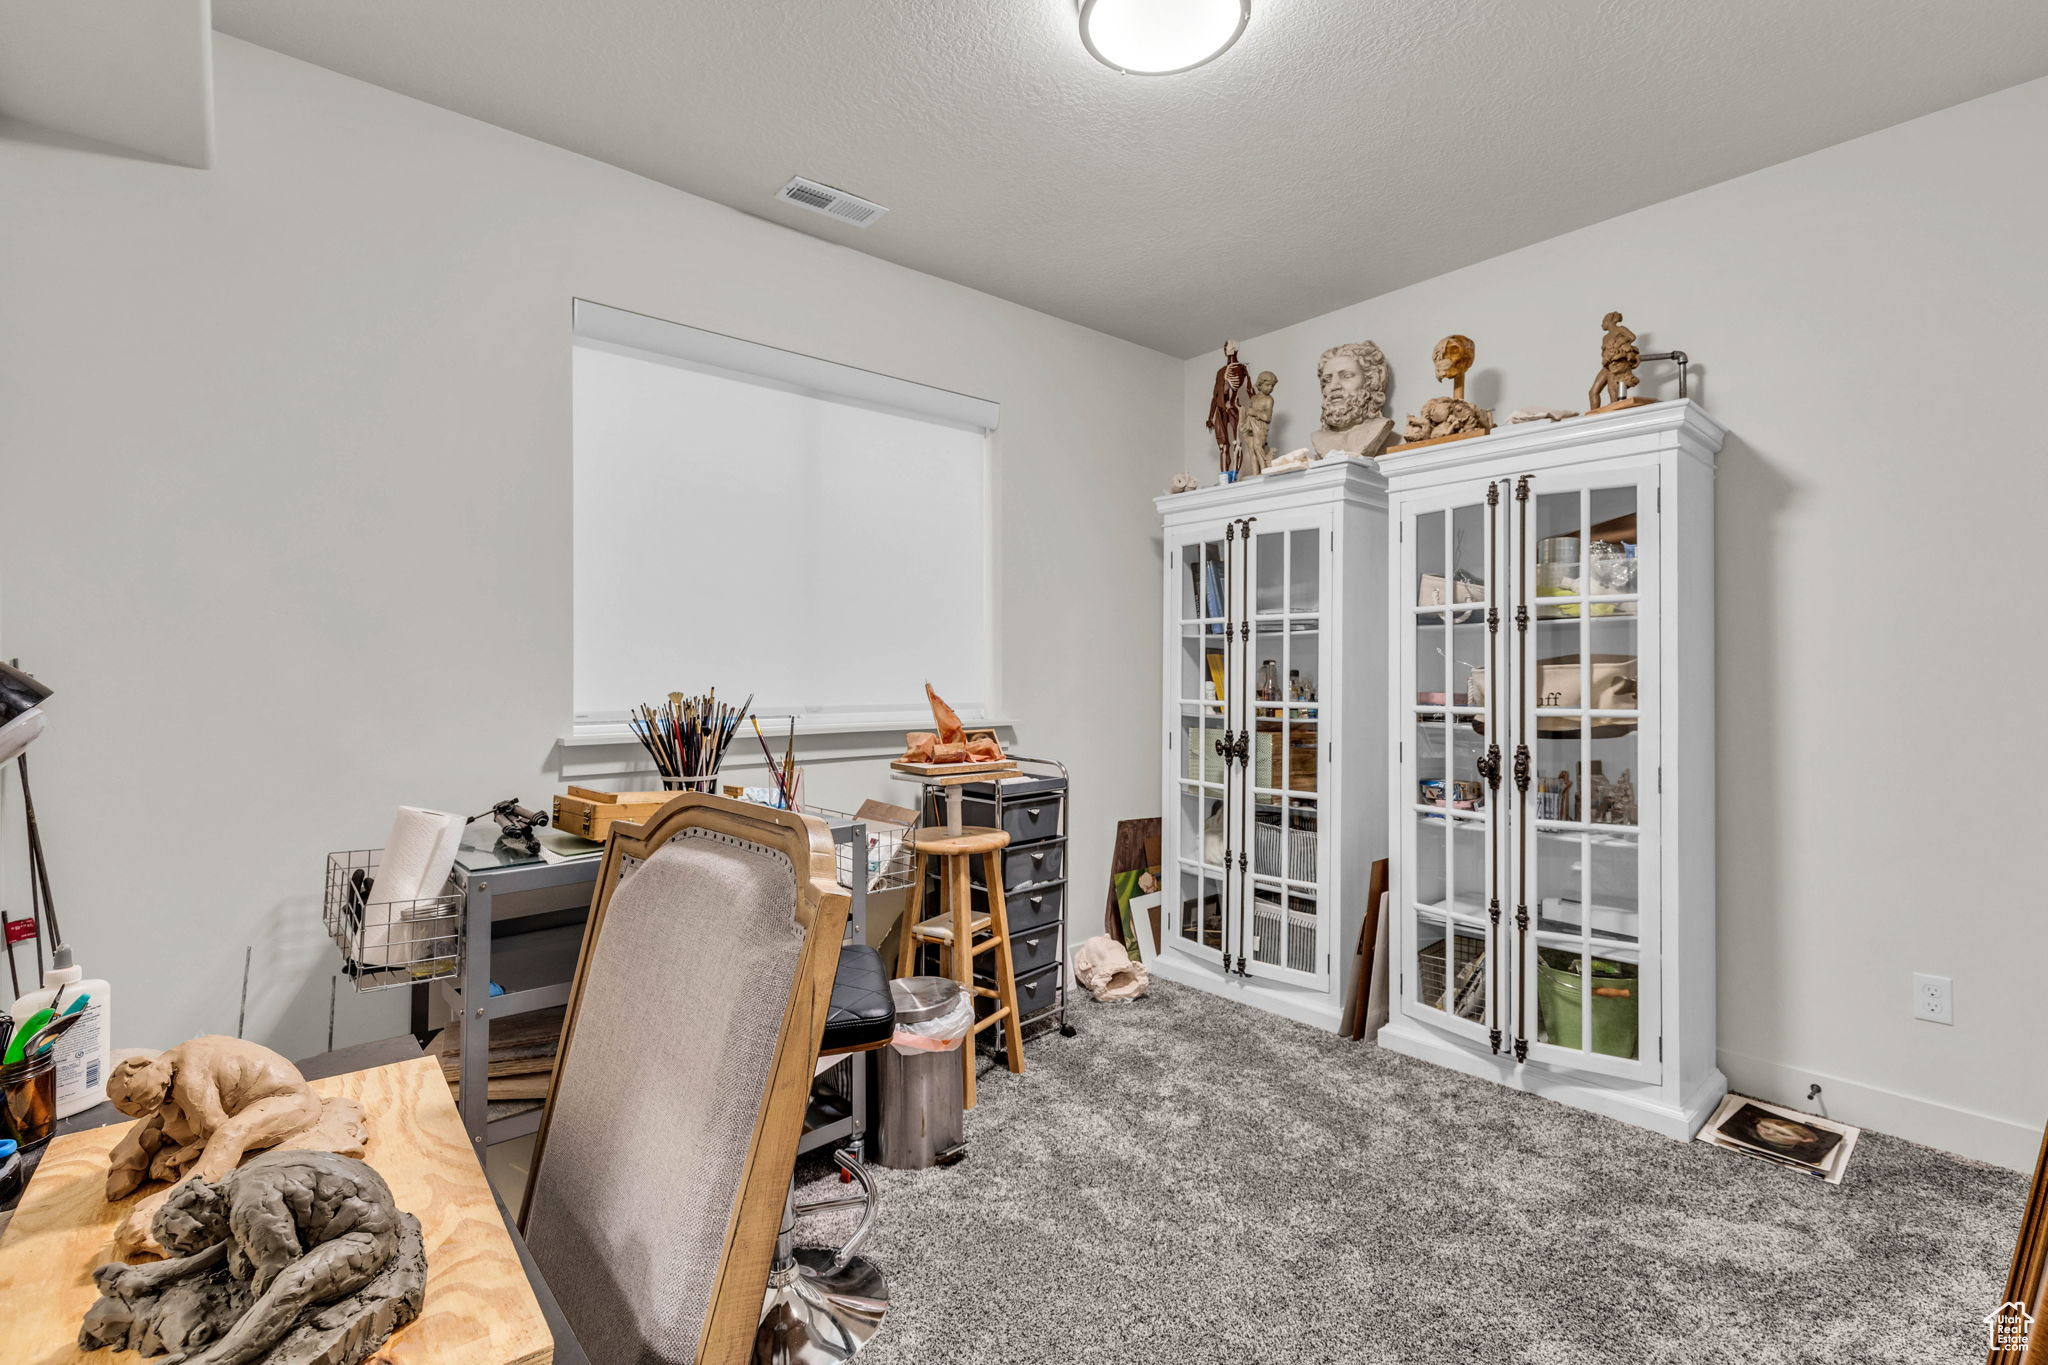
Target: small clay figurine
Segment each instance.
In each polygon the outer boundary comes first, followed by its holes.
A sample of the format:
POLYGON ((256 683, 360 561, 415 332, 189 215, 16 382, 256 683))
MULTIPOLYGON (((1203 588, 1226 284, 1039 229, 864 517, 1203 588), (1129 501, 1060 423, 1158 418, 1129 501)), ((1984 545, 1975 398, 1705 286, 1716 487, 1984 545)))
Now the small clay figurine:
POLYGON ((1278 380, 1272 371, 1262 371, 1255 382, 1254 391, 1246 406, 1240 443, 1243 451, 1243 474, 1254 475, 1262 473, 1276 458, 1268 439, 1275 406, 1273 395, 1278 380))
POLYGON ((1517 409, 1511 413, 1509 419, 1511 423, 1524 423, 1540 421, 1556 422, 1580 415, 1575 412, 1536 406, 1530 406, 1517 409))
MULTIPOLYGON (((267 1047, 235 1038, 203 1035, 153 1057, 128 1057, 114 1067, 107 1081, 108 1098, 122 1113, 140 1119, 112 1148, 106 1190, 109 1201, 121 1200, 149 1180, 178 1181, 191 1174, 217 1182, 238 1167, 248 1152, 272 1146, 362 1155, 368 1134, 361 1105, 351 1099, 318 1097, 290 1063, 267 1047)), ((143 1200, 125 1216, 114 1237, 118 1255, 154 1250, 149 1231, 156 1211, 170 1192, 161 1190, 143 1200)))
POLYGON ((1310 439, 1317 456, 1350 455, 1375 458, 1385 447, 1392 434, 1392 422, 1383 415, 1389 382, 1388 367, 1383 352, 1373 341, 1339 344, 1322 353, 1317 370, 1322 401, 1321 426, 1310 439))
POLYGON ((1494 424, 1491 410, 1478 408, 1464 399, 1465 377, 1476 359, 1476 348, 1470 338, 1455 333, 1442 339, 1432 351, 1438 380, 1449 379, 1453 384, 1452 396, 1428 399, 1419 413, 1408 418, 1404 432, 1405 441, 1409 444, 1483 434, 1491 431, 1494 424))
POLYGON ((1596 411, 1602 406, 1603 393, 1610 404, 1618 404, 1628 397, 1627 391, 1640 383, 1634 372, 1641 359, 1636 334, 1622 324, 1623 313, 1616 311, 1608 313, 1602 320, 1601 366, 1588 397, 1588 411, 1596 411))
POLYGON ((422 1310, 427 1266, 418 1220, 398 1209, 385 1181, 363 1161, 326 1152, 270 1151, 215 1180, 196 1176, 177 1187, 155 1216, 152 1232, 172 1258, 151 1265, 103 1264, 92 1276, 102 1295, 85 1315, 77 1343, 85 1351, 108 1347, 165 1356, 160 1365, 359 1365, 422 1310))
POLYGON ((1272 461, 1266 466, 1265 473, 1276 473, 1289 472, 1306 467, 1320 458, 1311 448, 1304 447, 1291 452, 1272 461))
POLYGON ((1250 374, 1247 367, 1239 361, 1237 343, 1228 340, 1224 346, 1225 364, 1217 371, 1212 392, 1212 400, 1205 425, 1211 432, 1218 447, 1220 468, 1227 475, 1240 469, 1242 453, 1240 430, 1241 418, 1250 396, 1250 374))
POLYGON ((1198 481, 1190 474, 1184 472, 1175 475, 1168 490, 1172 494, 1177 494, 1194 490, 1199 487, 1198 481))

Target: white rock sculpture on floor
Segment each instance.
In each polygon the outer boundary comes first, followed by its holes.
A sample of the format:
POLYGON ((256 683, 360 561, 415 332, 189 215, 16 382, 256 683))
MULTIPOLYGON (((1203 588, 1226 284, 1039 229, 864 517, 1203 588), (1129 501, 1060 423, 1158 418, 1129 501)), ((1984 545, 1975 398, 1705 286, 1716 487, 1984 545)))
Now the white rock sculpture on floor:
POLYGON ((1133 1000, 1146 994, 1149 987, 1149 971, 1143 964, 1133 960, 1124 944, 1107 935, 1097 935, 1087 940, 1074 955, 1075 978, 1098 1001, 1109 1002, 1133 1000))

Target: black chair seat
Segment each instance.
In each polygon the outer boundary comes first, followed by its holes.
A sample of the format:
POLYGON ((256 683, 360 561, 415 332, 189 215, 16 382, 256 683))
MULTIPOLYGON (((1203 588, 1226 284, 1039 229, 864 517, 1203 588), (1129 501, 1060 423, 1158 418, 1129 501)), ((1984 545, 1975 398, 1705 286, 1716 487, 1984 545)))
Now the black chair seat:
POLYGON ((889 979, 878 950, 864 944, 850 944, 842 946, 821 1043, 821 1051, 828 1053, 867 1046, 886 1041, 894 1032, 895 1012, 889 979))

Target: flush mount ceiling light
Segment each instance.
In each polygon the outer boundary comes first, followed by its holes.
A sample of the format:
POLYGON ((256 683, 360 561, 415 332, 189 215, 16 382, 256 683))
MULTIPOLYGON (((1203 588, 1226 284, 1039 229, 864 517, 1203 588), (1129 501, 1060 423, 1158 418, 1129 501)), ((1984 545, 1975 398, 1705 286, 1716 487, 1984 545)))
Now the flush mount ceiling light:
POLYGON ((1122 74, 1169 75, 1191 70, 1216 58, 1234 44, 1248 26, 1251 0, 1077 0, 1082 42, 1093 57, 1122 74))

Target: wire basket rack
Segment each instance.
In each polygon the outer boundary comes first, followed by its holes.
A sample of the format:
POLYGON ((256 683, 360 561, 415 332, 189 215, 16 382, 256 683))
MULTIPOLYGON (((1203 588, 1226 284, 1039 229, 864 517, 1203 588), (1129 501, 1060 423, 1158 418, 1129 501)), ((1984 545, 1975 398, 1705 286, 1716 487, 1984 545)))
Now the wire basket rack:
MULTIPOLYGON (((907 888, 911 884, 913 863, 910 836, 918 826, 918 821, 905 825, 871 819, 806 803, 804 812, 835 823, 858 821, 866 826, 866 867, 867 889, 870 894, 907 888)), ((855 887, 859 859, 852 840, 835 844, 838 883, 850 890, 855 887)))
POLYGON ((1417 962, 1417 1000, 1430 1007, 1441 1009, 1454 1005, 1454 1014, 1465 1019, 1479 1019, 1484 1013, 1483 981, 1484 939, 1462 934, 1453 934, 1456 1001, 1447 999, 1444 940, 1419 947, 1417 962))
POLYGON ((407 901, 376 902, 367 900, 379 866, 380 848, 329 853, 322 913, 326 931, 342 955, 344 971, 360 993, 453 978, 457 974, 462 947, 463 895, 455 893, 407 901))

